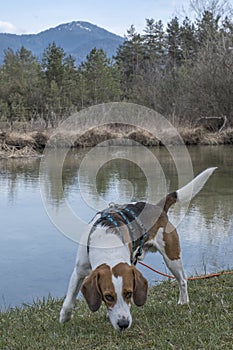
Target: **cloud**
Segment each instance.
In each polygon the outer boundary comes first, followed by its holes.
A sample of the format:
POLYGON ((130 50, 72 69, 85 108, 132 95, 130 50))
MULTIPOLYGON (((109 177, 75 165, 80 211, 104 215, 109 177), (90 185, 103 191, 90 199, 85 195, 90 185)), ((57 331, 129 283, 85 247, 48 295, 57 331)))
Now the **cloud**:
POLYGON ((6 21, 1 21, 0 19, 0 32, 3 33, 15 33, 17 32, 17 28, 11 23, 6 21))

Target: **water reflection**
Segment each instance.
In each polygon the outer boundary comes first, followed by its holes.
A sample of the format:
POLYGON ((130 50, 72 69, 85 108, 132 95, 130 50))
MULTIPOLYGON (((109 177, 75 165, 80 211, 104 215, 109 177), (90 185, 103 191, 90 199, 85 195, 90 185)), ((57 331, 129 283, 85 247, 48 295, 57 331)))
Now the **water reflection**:
MULTIPOLYGON (((155 203, 168 192, 175 190, 179 187, 176 165, 166 149, 158 147, 150 150, 156 163, 152 164, 150 155, 140 154, 140 147, 119 147, 118 149, 109 147, 100 147, 98 155, 90 153, 90 149, 68 151, 61 168, 62 154, 61 150, 56 151, 49 160, 49 167, 40 180, 40 158, 29 161, 15 160, 1 160, 0 165, 0 209, 1 221, 0 248, 1 264, 0 268, 1 292, 7 305, 30 300, 29 295, 42 297, 50 292, 54 295, 61 296, 65 293, 66 285, 75 257, 76 245, 63 237, 49 221, 42 203, 40 192, 41 180, 44 187, 47 200, 59 219, 71 230, 81 233, 83 228, 74 224, 64 218, 64 207, 68 204, 75 216, 79 216, 85 225, 99 209, 105 207, 110 201, 125 202, 133 200, 149 200, 155 203), (15 275, 20 276, 20 280, 17 280, 17 293, 14 286, 15 275), (36 280, 32 269, 38 271, 36 280), (58 286, 57 279, 61 279, 58 286)), ((186 214, 186 209, 177 205, 171 209, 171 220, 178 225, 185 268, 188 274, 203 273, 205 269, 209 272, 233 267, 232 261, 233 245, 232 209, 233 193, 233 167, 232 156, 233 146, 196 146, 189 149, 195 175, 208 167, 217 166, 218 168, 200 193, 191 203, 186 214)), ((159 255, 149 255, 146 261, 164 271, 165 267, 159 255)), ((159 278, 152 273, 143 269, 143 273, 152 281, 159 278)))
POLYGON ((35 185, 38 183, 39 169, 40 160, 38 159, 29 160, 15 159, 11 159, 7 160, 0 160, 0 184, 1 194, 5 193, 9 200, 12 202, 17 195, 19 188, 26 186, 30 183, 34 183, 35 185))
MULTIPOLYGON (((178 181, 175 163, 167 151, 163 148, 158 147, 150 150, 157 161, 158 167, 150 163, 150 157, 141 160, 140 147, 119 147, 115 159, 111 159, 113 152, 110 147, 101 147, 97 158, 89 158, 87 168, 80 174, 80 166, 90 150, 86 149, 68 151, 63 164, 61 166, 61 151, 54 152, 49 160, 49 166, 45 176, 46 196, 52 206, 61 207, 65 201, 70 201, 73 210, 76 211, 75 207, 79 207, 81 202, 86 205, 91 213, 99 208, 98 204, 101 198, 102 210, 110 201, 124 202, 146 200, 155 203, 167 193, 178 188, 178 181), (62 166, 62 180, 58 170, 62 166), (148 199, 148 189, 150 185, 150 198, 148 199), (93 183, 93 174, 98 170, 93 183), (89 203, 84 203, 87 196, 89 203), (130 160, 126 159, 130 152, 130 160), (58 185, 62 181, 62 187, 58 185)), ((210 166, 218 166, 217 170, 200 194, 190 205, 189 213, 196 216, 200 222, 204 221, 207 226, 213 226, 213 220, 216 216, 219 223, 216 227, 222 227, 223 233, 227 230, 232 218, 233 178, 232 147, 228 146, 198 147, 189 147, 195 175, 210 166)), ((9 199, 13 200, 19 189, 29 184, 37 186, 39 181, 39 175, 40 159, 23 161, 19 160, 1 160, 0 176, 1 194, 5 193, 9 199)), ((177 205, 173 211, 175 216, 182 215, 182 209, 177 205)), ((116 146, 113 150, 116 154, 116 146)))

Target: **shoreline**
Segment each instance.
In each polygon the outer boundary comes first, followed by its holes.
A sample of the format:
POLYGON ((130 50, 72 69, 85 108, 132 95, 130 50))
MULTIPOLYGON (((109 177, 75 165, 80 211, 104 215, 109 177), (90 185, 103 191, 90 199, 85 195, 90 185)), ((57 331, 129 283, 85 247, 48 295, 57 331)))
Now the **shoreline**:
MULTIPOLYGON (((77 132, 58 129, 45 129, 37 131, 24 132, 18 131, 0 131, 0 158, 11 158, 25 156, 36 156, 36 152, 42 152, 46 145, 53 147, 63 147, 76 148, 93 147, 99 144, 107 141, 108 145, 114 144, 121 145, 129 145, 131 139, 132 145, 137 143, 147 147, 160 146, 165 146, 161 141, 147 131, 141 129, 125 128, 121 126, 109 127, 91 129, 81 135, 77 132)), ((177 128, 178 132, 185 145, 233 145, 233 128, 227 128, 219 132, 209 132, 200 127, 191 129, 187 127, 177 128)), ((167 144, 174 145, 180 144, 180 139, 170 134, 168 130, 162 133, 163 139, 167 140, 167 144)))

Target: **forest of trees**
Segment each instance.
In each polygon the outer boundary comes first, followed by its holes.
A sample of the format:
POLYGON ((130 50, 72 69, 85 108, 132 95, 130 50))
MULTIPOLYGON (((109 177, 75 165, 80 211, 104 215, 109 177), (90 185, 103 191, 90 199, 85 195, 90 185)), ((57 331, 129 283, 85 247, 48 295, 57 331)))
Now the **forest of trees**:
POLYGON ((38 120, 43 121, 45 126, 55 126, 60 121, 74 112, 92 105, 106 102, 127 101, 140 104, 154 109, 176 123, 195 125, 196 121, 203 117, 219 117, 226 116, 229 123, 233 125, 233 24, 232 17, 220 13, 217 7, 210 9, 203 9, 194 21, 186 17, 181 20, 175 16, 165 27, 162 22, 147 18, 143 35, 138 33, 133 25, 128 29, 124 44, 118 48, 116 56, 109 60, 103 50, 94 48, 80 66, 76 67, 74 59, 66 54, 62 48, 57 46, 55 42, 51 43, 44 51, 42 60, 38 60, 33 54, 24 47, 15 52, 9 47, 5 52, 4 62, 0 67, 0 120, 13 125, 14 121, 34 122, 38 120))

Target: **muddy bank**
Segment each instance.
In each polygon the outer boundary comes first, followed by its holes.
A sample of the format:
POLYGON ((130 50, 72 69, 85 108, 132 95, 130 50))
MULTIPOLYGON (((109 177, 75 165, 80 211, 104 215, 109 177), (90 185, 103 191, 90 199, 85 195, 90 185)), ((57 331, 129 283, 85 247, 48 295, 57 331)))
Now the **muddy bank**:
POLYGON ((14 146, 10 146, 4 143, 2 144, 0 144, 0 159, 8 159, 12 158, 16 159, 21 158, 29 158, 42 156, 32 147, 30 146, 25 146, 22 148, 18 148, 14 146))
MULTIPOLYGON (((155 146, 163 146, 164 142, 157 138, 153 135, 146 131, 141 129, 116 127, 109 127, 92 129, 80 135, 78 132, 60 130, 55 132, 54 130, 45 130, 41 131, 24 133, 5 131, 0 131, 0 143, 1 151, 4 152, 4 147, 14 147, 15 151, 24 149, 26 147, 34 151, 41 152, 47 144, 52 147, 69 147, 73 148, 78 147, 92 147, 103 142, 108 140, 108 144, 121 144, 119 145, 129 144, 129 140, 132 140, 132 145, 135 141, 140 144, 148 147, 155 146)), ((187 128, 178 128, 179 134, 183 140, 184 144, 189 145, 214 145, 233 144, 233 128, 229 128, 219 132, 209 132, 202 128, 198 127, 193 129, 187 128)), ((165 140, 167 144, 176 144, 180 142, 177 138, 169 134, 169 129, 161 135, 161 139, 165 140)))
POLYGON ((23 158, 40 157, 41 153, 40 151, 44 148, 47 141, 47 137, 44 137, 43 141, 40 145, 37 140, 39 135, 33 133, 29 133, 3 132, 0 131, 0 159, 19 158, 23 158))

